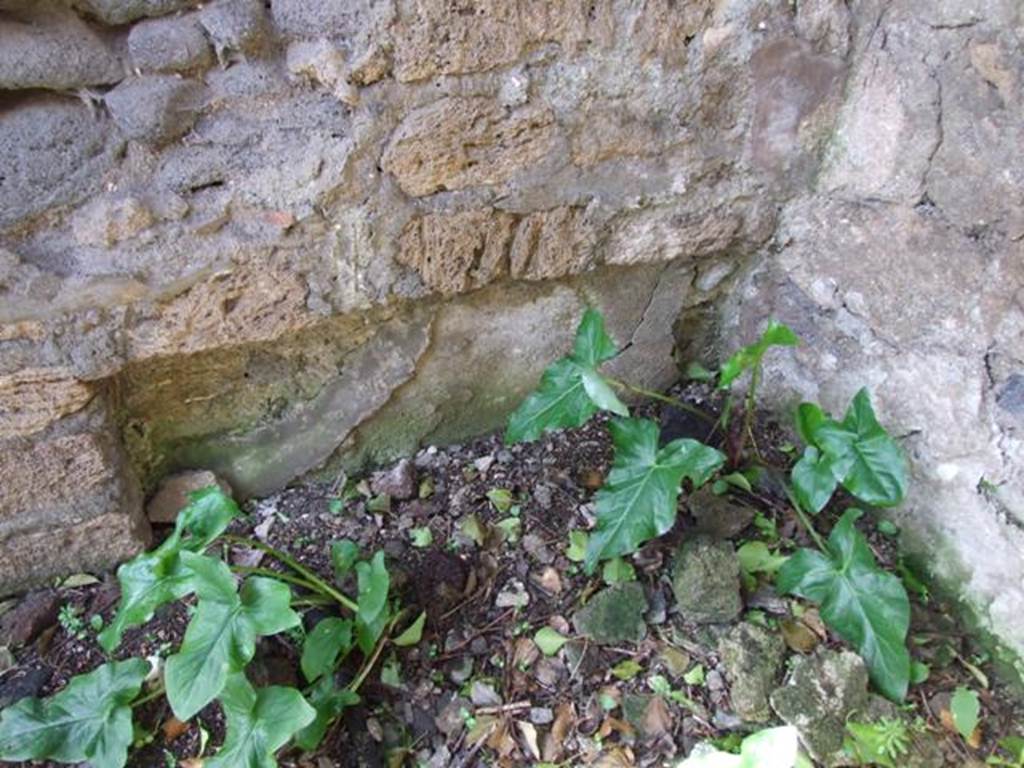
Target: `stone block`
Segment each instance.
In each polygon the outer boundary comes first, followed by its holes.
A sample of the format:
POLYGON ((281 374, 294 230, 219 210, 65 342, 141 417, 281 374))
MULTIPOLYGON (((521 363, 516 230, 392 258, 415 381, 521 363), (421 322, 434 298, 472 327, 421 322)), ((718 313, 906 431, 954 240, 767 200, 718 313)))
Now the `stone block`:
POLYGON ((201 69, 211 65, 213 58, 211 48, 201 25, 194 15, 140 21, 132 27, 128 37, 128 49, 133 67, 145 73, 154 72, 184 72, 201 69))
POLYGON ((41 584, 62 573, 105 569, 136 553, 148 543, 149 529, 142 516, 139 489, 115 439, 106 434, 82 433, 35 441, 13 440, 0 444, 0 518, 0 594, 6 594, 41 584))
POLYGON ((0 228, 58 205, 66 204, 82 198, 98 186, 104 172, 111 166, 122 143, 113 139, 110 123, 81 102, 64 97, 35 94, 15 102, 0 112, 0 168, 4 169, 0 184, 0 228))
POLYGON ((550 108, 536 104, 509 111, 489 99, 480 97, 447 97, 409 113, 398 127, 383 154, 381 164, 384 170, 394 175, 402 189, 409 195, 421 196, 444 190, 456 190, 479 185, 503 183, 540 161, 553 148, 556 129, 550 108))
POLYGON ((216 0, 202 8, 199 14, 199 21, 213 42, 219 57, 223 58, 227 52, 254 53, 261 47, 266 38, 268 26, 262 0, 216 0))
POLYGON ((142 18, 160 16, 191 7, 198 4, 198 0, 79 0, 78 4, 90 15, 102 22, 109 25, 122 25, 142 18))
POLYGON ((120 60, 101 37, 72 12, 47 2, 16 7, 0 18, 0 90, 39 88, 56 90, 71 89, 114 83, 124 77, 124 70, 120 60))
POLYGON ((105 96, 105 102, 121 132, 127 138, 153 144, 166 143, 178 138, 190 130, 196 119, 203 102, 203 91, 199 82, 172 75, 148 75, 126 80, 105 96))
POLYGON ((64 369, 24 369, 7 375, 0 376, 0 440, 16 437, 23 437, 40 431, 50 424, 64 416, 78 411, 87 405, 93 397, 94 391, 90 385, 77 379, 64 369))

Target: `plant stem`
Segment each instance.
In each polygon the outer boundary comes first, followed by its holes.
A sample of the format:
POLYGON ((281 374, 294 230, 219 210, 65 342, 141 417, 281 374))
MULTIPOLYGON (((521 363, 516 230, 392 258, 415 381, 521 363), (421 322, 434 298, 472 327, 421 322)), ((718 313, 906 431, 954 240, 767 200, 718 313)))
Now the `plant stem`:
POLYGON ((139 698, 132 702, 131 707, 139 707, 165 694, 165 688, 162 683, 156 688, 140 698, 139 698))
POLYGON ((232 571, 240 574, 249 575, 266 576, 287 582, 310 590, 316 592, 320 591, 318 586, 300 577, 264 568, 243 566, 231 566, 232 571))
MULTIPOLYGON (((316 574, 298 562, 288 554, 271 546, 243 537, 228 534, 221 537, 228 542, 251 548, 255 548, 268 554, 290 568, 314 586, 310 587, 328 596, 353 613, 358 612, 358 606, 356 602, 346 596, 322 579, 316 574)), ((281 575, 274 573, 275 577, 281 575)))
POLYGON ((715 419, 700 409, 684 401, 649 390, 606 376, 605 380, 613 386, 668 404, 687 412, 699 418, 709 424, 714 425, 715 419))
POLYGON ((815 529, 788 485, 785 485, 785 490, 791 504, 800 522, 807 531, 817 547, 824 555, 828 553, 827 545, 815 529))

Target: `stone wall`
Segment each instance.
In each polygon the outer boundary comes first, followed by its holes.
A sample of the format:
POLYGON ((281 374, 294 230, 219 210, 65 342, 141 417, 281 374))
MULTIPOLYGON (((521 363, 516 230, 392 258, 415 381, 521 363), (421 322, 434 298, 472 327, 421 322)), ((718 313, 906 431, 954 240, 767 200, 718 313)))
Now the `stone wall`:
MULTIPOLYGON (((20 588, 68 570, 106 567, 146 543, 141 501, 169 471, 213 467, 245 495, 269 492, 302 475, 385 458, 423 441, 451 441, 497 425, 568 338, 584 305, 600 306, 626 352, 618 365, 641 385, 672 380, 673 327, 682 328, 681 355, 747 337, 772 312, 800 329, 809 344, 774 372, 769 389, 783 402, 800 390, 832 404, 865 381, 877 391, 885 418, 904 429, 920 475, 915 499, 903 513, 908 531, 941 538, 971 578, 966 592, 990 619, 1024 601, 1020 532, 1010 523, 1024 385, 1021 345, 1021 87, 1021 18, 1014 0, 845 3, 841 0, 350 0, 0 0, 0 478, 0 592, 20 588), (956 534, 955 507, 965 520, 981 517, 1004 556, 1010 603, 992 608, 993 573, 972 570, 956 534)), ((1024 649, 1021 623, 988 624, 1024 649)))

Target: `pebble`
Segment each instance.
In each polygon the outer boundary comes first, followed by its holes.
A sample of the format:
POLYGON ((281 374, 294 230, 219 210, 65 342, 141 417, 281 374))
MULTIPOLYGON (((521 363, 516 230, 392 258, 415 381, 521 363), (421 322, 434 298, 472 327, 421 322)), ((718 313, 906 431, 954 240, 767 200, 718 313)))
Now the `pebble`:
POLYGON ((495 601, 496 608, 522 608, 529 604, 530 596, 522 582, 516 579, 508 582, 506 588, 499 592, 495 601))
POLYGON ((529 721, 536 725, 545 725, 553 722, 554 716, 552 709, 545 707, 534 707, 529 710, 529 721))
POLYGON ((473 704, 478 707, 493 706, 499 706, 503 703, 501 697, 496 691, 493 686, 480 680, 477 680, 472 683, 470 691, 470 697, 473 704))

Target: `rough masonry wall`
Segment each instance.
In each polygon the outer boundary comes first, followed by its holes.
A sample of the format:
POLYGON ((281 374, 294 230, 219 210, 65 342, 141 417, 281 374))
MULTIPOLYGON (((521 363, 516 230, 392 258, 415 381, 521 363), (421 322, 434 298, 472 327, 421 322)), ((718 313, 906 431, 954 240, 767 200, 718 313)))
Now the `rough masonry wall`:
POLYGON ((860 2, 851 46, 853 63, 839 120, 813 188, 793 197, 781 210, 776 233, 720 311, 720 324, 709 340, 726 346, 748 338, 769 315, 790 323, 807 343, 792 355, 776 355, 765 388, 783 408, 809 397, 840 413, 859 386, 869 385, 884 422, 900 435, 913 464, 909 500, 893 513, 903 530, 902 543, 927 575, 961 599, 978 628, 999 638, 1020 676, 1024 672, 1024 482, 1024 153, 1024 16, 1017 0, 974 2, 929 1, 909 3, 860 2))
MULTIPOLYGON (((815 393, 831 406, 862 382, 875 387, 886 419, 906 429, 919 476, 917 496, 905 513, 907 531, 955 533, 954 506, 984 518, 1016 585, 1003 611, 1024 600, 1019 536, 992 500, 1013 488, 1021 401, 1020 260, 1021 19, 1014 0, 845 3, 840 0, 228 0, 0 0, 0 492, 0 592, 21 588, 68 569, 104 568, 146 543, 141 501, 167 472, 190 467, 215 468, 243 494, 265 493, 306 474, 385 457, 424 441, 452 440, 497 425, 567 340, 584 306, 599 305, 626 351, 617 365, 641 384, 671 381, 674 320, 686 354, 702 339, 732 344, 773 313, 797 326, 809 344, 771 379, 776 394, 815 393), (981 473, 994 489, 985 499, 974 492, 981 473)), ((976 571, 968 591, 991 595, 994 574, 976 571)), ((1019 640, 1020 625, 993 622, 990 627, 1019 640)))

